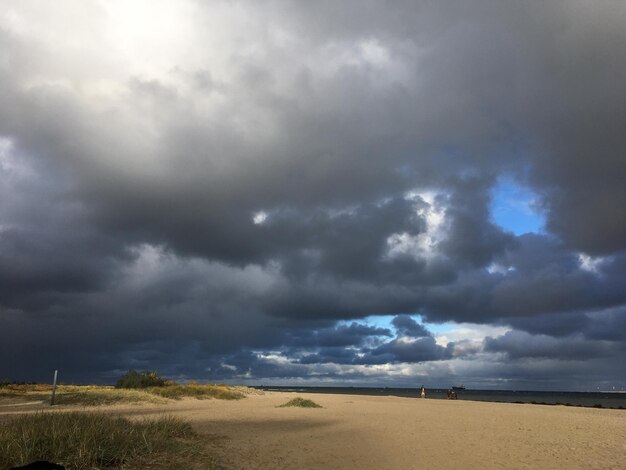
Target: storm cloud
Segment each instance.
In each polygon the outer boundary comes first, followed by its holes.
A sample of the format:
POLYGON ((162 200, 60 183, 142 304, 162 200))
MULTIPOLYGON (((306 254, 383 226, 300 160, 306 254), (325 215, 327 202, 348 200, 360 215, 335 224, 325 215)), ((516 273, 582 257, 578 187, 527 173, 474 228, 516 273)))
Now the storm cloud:
POLYGON ((480 0, 464 2, 332 2, 66 1, 61 4, 8 0, 0 8, 0 379, 43 380, 57 367, 68 381, 108 382, 126 368, 157 369, 173 377, 253 383, 272 382, 414 384, 416 376, 429 377, 435 386, 458 380, 471 386, 583 387, 580 378, 588 374, 590 386, 626 386, 623 361, 626 308, 626 136, 626 6, 614 1, 556 1, 541 5, 480 0), (527 208, 543 221, 543 229, 517 233, 493 216, 502 180, 526 189, 535 197, 527 208))

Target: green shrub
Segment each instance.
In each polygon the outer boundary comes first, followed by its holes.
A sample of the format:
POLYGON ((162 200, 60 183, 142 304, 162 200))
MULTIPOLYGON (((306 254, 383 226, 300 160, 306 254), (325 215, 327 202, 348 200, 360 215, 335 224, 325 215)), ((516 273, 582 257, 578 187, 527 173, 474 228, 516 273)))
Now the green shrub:
POLYGON ((148 371, 138 372, 132 369, 118 380, 115 387, 118 388, 137 388, 160 387, 165 386, 168 382, 165 378, 159 377, 156 371, 148 371))
POLYGON ((290 400, 284 404, 278 407, 293 407, 314 408, 321 408, 321 406, 312 400, 306 399, 299 397, 290 400))

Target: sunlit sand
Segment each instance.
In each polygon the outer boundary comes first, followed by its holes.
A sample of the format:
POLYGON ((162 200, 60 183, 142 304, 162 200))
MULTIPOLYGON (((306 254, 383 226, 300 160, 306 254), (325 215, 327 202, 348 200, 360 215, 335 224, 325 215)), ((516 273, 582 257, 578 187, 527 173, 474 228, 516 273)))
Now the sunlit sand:
POLYGON ((104 408, 130 417, 168 413, 190 421, 226 468, 266 469, 289 468, 383 469, 498 468, 568 469, 577 468, 626 469, 626 411, 618 410, 496 403, 324 394, 298 394, 319 403, 323 408, 282 408, 278 407, 297 395, 289 393, 267 392, 236 401, 186 399, 166 404, 116 405, 104 408))

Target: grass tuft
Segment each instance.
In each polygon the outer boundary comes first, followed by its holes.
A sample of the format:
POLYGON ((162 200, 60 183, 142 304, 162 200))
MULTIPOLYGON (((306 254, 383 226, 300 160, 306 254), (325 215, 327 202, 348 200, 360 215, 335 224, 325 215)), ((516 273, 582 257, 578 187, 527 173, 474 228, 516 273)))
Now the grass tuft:
POLYGON ((323 408, 318 404, 312 400, 301 398, 302 397, 297 397, 290 400, 284 404, 278 407, 292 407, 313 408, 323 408))
POLYGON ((165 417, 135 421, 100 413, 50 413, 42 412, 6 418, 0 427, 0 469, 23 465, 38 460, 46 460, 58 463, 72 469, 87 469, 109 467, 144 468, 156 464, 161 465, 168 462, 192 462, 206 457, 194 431, 188 423, 173 417, 165 417))

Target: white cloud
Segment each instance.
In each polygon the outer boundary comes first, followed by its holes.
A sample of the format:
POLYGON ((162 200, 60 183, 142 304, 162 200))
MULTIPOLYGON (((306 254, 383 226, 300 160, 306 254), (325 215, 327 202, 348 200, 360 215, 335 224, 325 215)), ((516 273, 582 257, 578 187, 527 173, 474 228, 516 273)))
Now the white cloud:
POLYGON ((470 341, 468 342, 481 343, 488 336, 494 337, 503 335, 507 332, 511 330, 509 327, 504 327, 488 325, 484 325, 469 323, 457 323, 451 322, 446 325, 451 325, 453 329, 451 329, 439 334, 435 334, 435 338, 438 345, 442 346, 446 346, 451 342, 470 341))
POLYGON ((497 263, 492 263, 485 269, 491 274, 507 274, 507 273, 515 271, 515 269, 512 265, 507 267, 497 263))
POLYGON ((426 223, 426 230, 418 235, 412 235, 406 232, 393 234, 387 238, 387 256, 390 258, 400 255, 410 255, 418 259, 431 259, 437 255, 437 244, 445 238, 446 224, 446 208, 442 201, 446 198, 433 191, 411 191, 406 194, 405 198, 416 202, 416 215, 424 219, 426 223))
POLYGON ((0 171, 9 171, 15 168, 15 162, 13 154, 14 146, 12 140, 6 137, 0 136, 0 171))
POLYGON ((253 222, 255 225, 259 225, 264 223, 268 217, 268 213, 264 211, 259 211, 254 214, 252 218, 253 222))
POLYGON ((591 273, 598 274, 599 269, 606 260, 604 257, 592 257, 588 255, 583 253, 578 253, 578 259, 580 268, 591 273))

